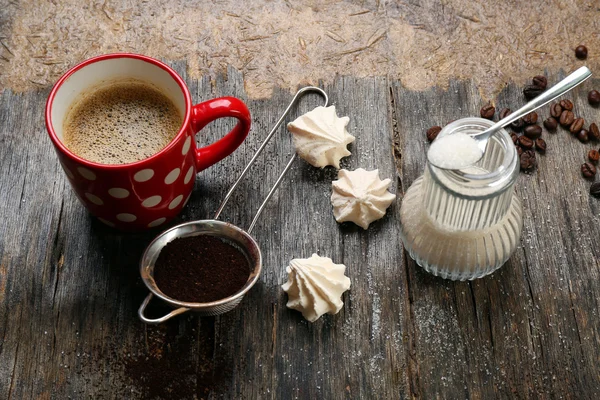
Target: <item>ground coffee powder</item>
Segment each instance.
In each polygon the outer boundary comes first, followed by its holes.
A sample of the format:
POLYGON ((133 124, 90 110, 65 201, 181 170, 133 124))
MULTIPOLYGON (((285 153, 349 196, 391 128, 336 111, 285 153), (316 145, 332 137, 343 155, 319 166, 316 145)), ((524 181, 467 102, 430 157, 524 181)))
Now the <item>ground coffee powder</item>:
POLYGON ((209 302, 219 300, 232 295, 242 288, 247 281, 250 274, 250 266, 247 258, 239 249, 215 236, 205 235, 201 235, 175 239, 164 247, 161 251, 154 267, 154 279, 158 287, 164 294, 177 300, 188 302, 209 302))

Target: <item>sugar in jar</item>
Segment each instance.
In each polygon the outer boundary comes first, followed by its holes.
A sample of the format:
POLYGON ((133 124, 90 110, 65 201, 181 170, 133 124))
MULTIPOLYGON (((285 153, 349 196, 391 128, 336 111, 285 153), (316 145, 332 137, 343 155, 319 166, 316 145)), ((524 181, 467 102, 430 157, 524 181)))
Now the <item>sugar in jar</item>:
MULTIPOLYGON (((522 230, 522 205, 513 188, 518 177, 520 165, 515 146, 507 132, 502 129, 492 135, 481 160, 466 168, 458 170, 447 170, 438 168, 428 163, 422 176, 417 179, 405 193, 400 210, 402 240, 410 256, 423 268, 434 275, 453 280, 468 280, 482 277, 491 273, 505 263, 518 246, 522 230)), ((471 134, 482 131, 491 126, 494 122, 479 118, 465 118, 456 121, 443 128, 437 138, 461 132, 471 134)))

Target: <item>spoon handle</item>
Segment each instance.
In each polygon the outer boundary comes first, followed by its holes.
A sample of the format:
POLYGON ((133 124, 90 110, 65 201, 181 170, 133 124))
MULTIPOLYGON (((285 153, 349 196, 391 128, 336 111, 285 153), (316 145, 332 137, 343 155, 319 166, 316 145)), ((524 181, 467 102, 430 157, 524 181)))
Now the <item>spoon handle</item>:
POLYGON ((572 89, 589 78, 592 74, 590 70, 584 66, 578 69, 566 77, 561 81, 526 104, 508 116, 502 119, 486 130, 487 131, 495 131, 500 128, 506 126, 527 114, 539 108, 572 89))

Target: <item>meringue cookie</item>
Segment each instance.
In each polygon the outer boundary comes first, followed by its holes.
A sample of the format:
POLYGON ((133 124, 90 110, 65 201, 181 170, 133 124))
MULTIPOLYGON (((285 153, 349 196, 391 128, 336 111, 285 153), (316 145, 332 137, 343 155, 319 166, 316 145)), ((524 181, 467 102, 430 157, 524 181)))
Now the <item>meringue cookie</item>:
POLYGON ((370 223, 381 218, 385 215, 387 209, 397 196, 387 191, 391 181, 390 179, 380 180, 378 170, 368 171, 360 168, 354 171, 350 171, 343 169, 339 171, 338 180, 332 181, 332 190, 331 201, 336 221, 340 223, 350 221, 360 226, 364 229, 367 229, 370 223))
POLYGON ((328 165, 332 165, 339 169, 339 163, 341 158, 351 155, 351 152, 347 150, 347 145, 355 140, 355 137, 349 134, 346 128, 350 118, 346 117, 339 118, 336 113, 335 106, 325 107, 319 106, 313 110, 299 117, 287 125, 288 130, 293 134, 293 141, 298 155, 313 166, 322 168, 328 165))
POLYGON ((344 275, 346 267, 342 264, 334 264, 331 259, 313 254, 309 259, 293 259, 287 268, 288 280, 282 287, 288 295, 287 307, 301 312, 304 318, 311 322, 316 321, 323 313, 336 314, 344 306, 341 297, 344 292, 350 288, 350 279, 344 275))

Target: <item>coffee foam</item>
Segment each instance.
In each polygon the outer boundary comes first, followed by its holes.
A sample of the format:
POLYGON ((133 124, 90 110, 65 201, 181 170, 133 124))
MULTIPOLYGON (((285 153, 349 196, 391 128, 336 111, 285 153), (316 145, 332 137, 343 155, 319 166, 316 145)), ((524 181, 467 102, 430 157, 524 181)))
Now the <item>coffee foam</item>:
POLYGON ((157 153, 169 144, 179 131, 183 119, 180 112, 173 102, 158 89, 144 82, 129 79, 106 83, 88 91, 74 102, 67 114, 63 127, 64 134, 63 141, 67 148, 84 159, 103 164, 124 164, 143 160, 157 153))

